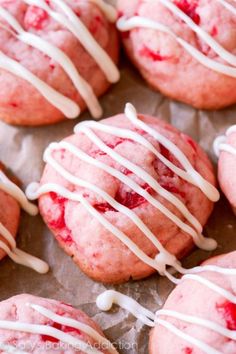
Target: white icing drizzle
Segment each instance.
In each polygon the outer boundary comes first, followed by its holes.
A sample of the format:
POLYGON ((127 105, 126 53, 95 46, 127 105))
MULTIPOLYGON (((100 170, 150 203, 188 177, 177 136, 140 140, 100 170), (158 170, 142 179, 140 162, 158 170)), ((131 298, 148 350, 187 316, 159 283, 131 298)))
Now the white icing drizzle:
POLYGON ((182 279, 190 279, 198 282, 206 286, 212 290, 218 293, 227 299, 231 302, 235 304, 236 304, 236 296, 235 296, 230 292, 220 287, 204 277, 193 274, 185 274, 182 279))
MULTIPOLYGON (((215 60, 209 58, 200 51, 183 39, 174 33, 169 26, 163 24, 145 17, 139 16, 134 16, 128 19, 124 16, 120 18, 117 22, 117 28, 121 31, 128 31, 133 29, 142 27, 143 28, 151 29, 166 33, 173 37, 189 54, 203 65, 210 69, 220 73, 231 77, 236 78, 236 56, 229 52, 216 41, 214 40, 212 36, 205 31, 171 1, 169 0, 159 0, 163 6, 167 8, 176 16, 185 22, 189 28, 191 28, 204 42, 208 44, 211 49, 215 51, 218 56, 225 61, 231 65, 222 64, 215 60)), ((225 1, 221 0, 217 0, 230 11, 235 14, 236 9, 231 5, 225 1)))
POLYGON ((191 273, 192 274, 197 274, 208 271, 209 272, 216 272, 223 275, 227 275, 231 276, 236 275, 236 269, 232 268, 225 268, 219 267, 215 265, 208 265, 200 266, 192 268, 190 270, 183 268, 179 263, 178 266, 177 271, 182 274, 187 274, 191 273))
MULTIPOLYGON (((0 240, 0 249, 7 253, 7 254, 15 263, 27 266, 42 274, 47 273, 49 269, 48 264, 41 260, 33 256, 22 251, 16 247, 16 241, 12 235, 0 221, 0 235, 8 242, 9 246, 4 242, 0 240)), ((38 208, 34 205, 28 201, 25 195, 18 186, 11 182, 7 176, 0 169, 0 189, 10 195, 15 199, 16 199, 23 209, 31 215, 36 215, 38 212, 38 208)))
POLYGON ((236 56, 232 54, 223 47, 217 42, 215 41, 211 35, 210 35, 199 26, 187 15, 180 9, 170 0, 159 0, 160 2, 174 14, 186 23, 191 29, 217 53, 220 57, 233 66, 236 66, 236 56))
POLYGON ((233 133, 236 133, 236 125, 233 125, 227 130, 226 135, 228 136, 233 133))
POLYGON ((156 317, 157 321, 155 320, 158 324, 158 320, 160 316, 166 316, 181 320, 189 323, 198 325, 211 330, 230 339, 235 340, 236 340, 236 331, 234 330, 230 330, 212 321, 207 320, 199 317, 186 315, 175 311, 169 310, 160 310, 156 312, 156 317))
MULTIPOLYGON (((202 190, 202 191, 210 200, 216 202, 219 198, 219 193, 216 188, 203 178, 192 166, 186 158, 184 154, 171 142, 158 132, 156 135, 151 133, 156 132, 152 129, 145 131, 154 137, 156 141, 165 146, 169 150, 173 151, 173 155, 179 160, 183 163, 184 168, 186 168, 187 172, 177 167, 163 156, 150 142, 139 134, 127 129, 115 128, 101 123, 90 121, 84 121, 75 127, 75 132, 82 132, 91 138, 95 139, 95 134, 92 135, 91 129, 96 129, 96 130, 108 133, 117 137, 128 138, 137 142, 142 145, 157 156, 163 163, 179 176, 190 183, 198 187, 202 190)), ((201 233, 202 227, 196 219, 194 222, 192 221, 193 224, 201 233)), ((125 111, 127 117, 129 117, 128 112, 129 114, 131 108, 134 108, 130 105, 128 103, 125 111)), ((136 121, 131 121, 135 126, 138 122, 136 113, 136 121)), ((96 135, 96 141, 99 145, 105 147, 101 144, 96 135)), ((147 127, 148 126, 144 123, 142 128, 147 127)), ((128 163, 123 161, 123 165, 128 163)), ((158 190, 161 190, 160 186, 158 186, 158 190)), ((180 200, 176 204, 180 205, 180 200)), ((121 161, 120 156, 118 161, 121 161)), ((142 123, 144 122, 138 121, 142 123)), ((183 205, 182 208, 183 211, 183 205)))
POLYGON ((173 143, 167 138, 152 128, 147 124, 146 124, 138 118, 137 111, 133 105, 128 103, 125 108, 125 114, 128 119, 136 126, 140 128, 150 135, 160 143, 172 153, 181 164, 191 179, 193 184, 199 187, 199 188, 211 201, 215 202, 219 200, 220 196, 219 191, 211 184, 198 173, 193 167, 183 152, 173 143))
POLYGON ((96 302, 98 308, 103 311, 108 311, 112 308, 113 304, 115 304, 130 312, 135 317, 139 319, 145 324, 148 326, 153 327, 155 326, 154 319, 155 321, 155 314, 148 310, 142 306, 136 301, 130 297, 122 294, 122 293, 112 290, 107 290, 101 294, 97 297, 96 302))
POLYGON ((78 116, 79 112, 79 108, 77 104, 71 100, 61 94, 48 85, 27 69, 22 65, 16 61, 10 58, 0 51, 0 68, 10 72, 22 78, 27 81, 35 87, 42 95, 45 98, 53 105, 62 112, 68 118, 74 118, 78 116))
MULTIPOLYGON (((0 26, 9 32, 21 41, 39 50, 57 62, 64 70, 87 105, 93 117, 98 119, 102 114, 102 110, 97 98, 91 86, 79 74, 77 69, 72 61, 63 51, 37 35, 24 31, 19 22, 6 10, 0 6, 0 17, 4 19, 16 32, 2 24, 0 26)), ((75 36, 97 63, 106 76, 108 81, 112 83, 119 81, 119 72, 112 60, 103 48, 97 42, 83 23, 66 3, 62 0, 51 0, 61 9, 62 13, 52 10, 44 1, 38 0, 22 0, 29 5, 34 5, 46 11, 49 15, 75 35, 75 36)), ((80 113, 80 108, 74 101, 61 94, 36 76, 16 61, 7 56, 2 52, 0 52, 0 67, 24 79, 34 86, 42 95, 46 99, 69 119, 76 118, 80 113)), ((114 21, 116 10, 110 5, 104 3, 103 0, 93 0, 94 3, 104 12, 108 19, 114 21)))
MULTIPOLYGON (((140 167, 125 158, 107 146, 92 130, 92 128, 106 132, 116 136, 126 136, 140 143, 159 156, 160 154, 147 140, 137 133, 132 132, 131 130, 118 128, 99 123, 89 122, 81 122, 75 129, 75 133, 82 132, 95 144, 103 151, 124 167, 131 171, 136 175, 139 176, 159 194, 176 206, 176 207, 194 228, 185 223, 132 179, 121 172, 93 158, 80 149, 69 143, 64 141, 51 144, 46 150, 44 156, 44 161, 53 167, 61 176, 74 185, 89 189, 104 199, 109 205, 129 218, 144 234, 153 244, 159 252, 155 259, 148 256, 132 241, 123 232, 113 225, 86 200, 81 193, 70 192, 69 190, 54 183, 50 183, 41 185, 33 183, 27 188, 26 193, 29 199, 37 199, 43 194, 53 191, 66 198, 75 201, 79 201, 87 210, 96 219, 130 249, 138 258, 164 275, 165 274, 167 265, 172 266, 177 270, 180 266, 176 258, 166 250, 151 231, 137 215, 135 212, 119 203, 112 197, 103 190, 92 184, 73 175, 62 166, 53 156, 53 152, 64 149, 68 151, 74 156, 85 162, 102 169, 128 186, 135 192, 142 196, 151 204, 158 209, 184 231, 191 235, 195 243, 200 247, 207 250, 214 249, 217 245, 214 240, 204 238, 201 233, 202 229, 201 225, 180 200, 160 186, 155 179, 140 167)), ((217 200, 219 196, 218 191, 205 180, 194 169, 182 151, 161 134, 157 132, 139 119, 134 107, 129 103, 125 110, 125 114, 135 127, 141 128, 171 151, 186 171, 177 168, 178 175, 184 175, 185 177, 189 174, 191 178, 185 178, 191 183, 199 187, 212 200, 217 200)), ((170 163, 168 166, 171 170, 174 165, 170 163)), ((169 160, 161 159, 164 163, 169 160)))
MULTIPOLYGON (((196 316, 188 315, 176 311, 163 309, 164 310, 158 310, 155 314, 143 307, 137 302, 131 298, 118 292, 111 290, 107 290, 98 296, 96 302, 99 309, 103 311, 108 311, 112 308, 112 304, 116 304, 132 313, 137 318, 141 320, 145 324, 153 328, 157 324, 164 327, 177 336, 201 349, 204 352, 210 354, 219 354, 221 353, 204 342, 192 336, 187 334, 168 321, 168 317, 177 319, 181 321, 200 326, 232 340, 236 340, 236 330, 230 330, 222 326, 215 322, 202 318, 196 316), (166 316, 164 321, 161 316, 166 316)), ((204 266, 196 267, 188 270, 182 268, 182 273, 185 274, 182 278, 176 282, 178 284, 187 279, 197 281, 231 302, 235 304, 236 302, 236 297, 229 291, 219 286, 203 276, 194 275, 197 273, 206 272, 211 272, 229 276, 236 276, 236 268, 224 268, 213 265, 206 265, 204 266)))
MULTIPOLYGON (((0 320, 0 329, 4 329, 23 332, 28 333, 42 335, 46 335, 54 338, 58 340, 63 343, 67 344, 78 350, 80 350, 84 353, 93 354, 102 354, 102 352, 91 345, 73 336, 53 327, 46 325, 40 325, 28 323, 17 322, 0 320)), ((101 335, 94 329, 88 325, 71 318, 59 315, 51 311, 46 308, 36 304, 25 304, 30 307, 35 311, 39 313, 43 316, 59 324, 70 327, 76 330, 78 330, 86 334, 91 338, 95 340, 97 345, 113 354, 118 354, 111 342, 101 335)), ((11 346, 5 345, 4 343, 0 344, 0 348, 6 348, 9 353, 17 353, 21 354, 25 353, 11 346)))
POLYGON ((221 3, 224 7, 235 15, 236 15, 236 8, 228 2, 224 0, 216 0, 221 3))
POLYGON ((227 143, 227 137, 232 134, 235 133, 236 133, 236 125, 232 125, 226 132, 226 135, 218 136, 215 140, 213 144, 213 149, 215 153, 216 156, 219 157, 221 151, 224 151, 236 156, 236 148, 231 145, 227 143))

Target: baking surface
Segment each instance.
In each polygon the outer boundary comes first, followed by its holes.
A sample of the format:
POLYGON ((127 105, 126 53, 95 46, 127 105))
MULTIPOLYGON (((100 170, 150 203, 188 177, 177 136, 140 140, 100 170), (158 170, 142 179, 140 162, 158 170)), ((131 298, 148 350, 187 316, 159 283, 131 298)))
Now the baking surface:
MULTIPOLYGON (((168 295, 173 286, 168 280, 156 275, 142 281, 132 282, 116 287, 107 287, 91 280, 81 272, 68 256, 61 250, 40 217, 31 217, 22 212, 21 224, 17 243, 20 248, 42 258, 50 264, 50 272, 46 275, 40 275, 29 269, 15 264, 9 258, 0 263, 0 300, 22 293, 30 293, 39 296, 53 298, 67 302, 83 310, 100 324, 108 338, 118 346, 119 352, 124 354, 147 353, 149 329, 130 315, 125 311, 116 307, 109 313, 102 313, 96 306, 96 297, 107 288, 113 288, 132 297, 148 308, 153 311, 157 310, 168 295)), ((172 102, 148 88, 135 69, 128 63, 128 59, 124 58, 121 67, 121 80, 101 100, 104 111, 104 117, 108 117, 123 111, 127 100, 134 104, 139 113, 144 113, 159 117, 196 139, 207 152, 212 160, 216 163, 212 148, 212 144, 215 137, 223 133, 231 125, 236 123, 236 107, 217 112, 209 112, 197 111, 185 105, 172 102)), ((60 124, 48 127, 36 128, 24 128, 12 127, 0 122, 0 158, 21 180, 24 187, 30 182, 39 180, 43 169, 42 155, 44 150, 50 142, 59 140, 73 133, 73 127, 79 120, 72 121, 68 120, 60 124)), ((204 235, 215 238, 219 243, 218 249, 213 253, 197 250, 183 262, 186 267, 192 267, 213 254, 219 254, 236 249, 236 219, 223 195, 220 202, 216 204, 214 211, 205 229, 204 235)), ((92 119, 87 111, 81 116, 80 120, 92 119)))

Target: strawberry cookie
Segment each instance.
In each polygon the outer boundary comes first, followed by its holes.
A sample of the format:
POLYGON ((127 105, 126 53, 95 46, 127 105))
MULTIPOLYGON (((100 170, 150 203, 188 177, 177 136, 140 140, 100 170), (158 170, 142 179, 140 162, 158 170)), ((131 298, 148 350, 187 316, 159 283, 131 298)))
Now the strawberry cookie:
POLYGON ((232 206, 234 212, 236 215, 236 183, 235 179, 236 173, 236 125, 232 125, 227 131, 225 136, 218 136, 214 142, 214 146, 215 154, 219 157, 218 168, 218 177, 221 188, 227 198, 232 206))
POLYGON ((54 123, 62 120, 66 117, 71 119, 78 117, 79 113, 87 107, 94 118, 100 117, 102 113, 97 97, 103 94, 111 84, 119 81, 119 72, 116 66, 119 51, 118 38, 114 23, 116 19, 116 10, 110 5, 101 0, 52 0, 48 1, 40 0, 0 0, 0 119, 12 124, 33 126, 54 123))
POLYGON ((118 9, 121 16, 116 25, 122 33, 123 41, 128 54, 143 76, 151 86, 171 98, 191 105, 201 109, 219 109, 227 106, 236 103, 236 92, 235 88, 236 82, 236 38, 235 34, 236 18, 236 2, 231 0, 135 0, 131 1, 123 0, 118 0, 118 9))
POLYGON ((221 256, 216 257, 204 263, 204 265, 190 270, 190 274, 185 275, 167 300, 162 310, 157 312, 155 317, 156 327, 151 331, 149 350, 149 354, 168 354, 172 353, 179 354, 201 354, 205 353, 224 354, 236 354, 236 288, 235 284, 236 270, 236 252, 221 256))
POLYGON ((5 173, 5 168, 0 162, 0 206, 1 204, 0 213, 0 261, 7 255, 15 262, 24 265, 33 269, 40 273, 46 273, 48 270, 48 265, 44 262, 22 251, 17 248, 15 239, 18 229, 20 217, 20 206, 31 215, 35 215, 39 212, 36 206, 28 202, 27 198, 21 190, 13 181, 9 179, 5 173))
POLYGON ((41 214, 63 249, 67 252, 86 274, 96 280, 111 283, 117 283, 146 277, 156 271, 163 274, 167 265, 178 266, 177 258, 183 257, 196 245, 206 250, 212 250, 217 246, 214 240, 203 237, 202 228, 212 211, 214 202, 218 200, 219 194, 215 187, 215 180, 211 163, 200 147, 190 138, 165 122, 153 117, 138 114, 132 104, 126 104, 125 113, 98 122, 90 121, 82 122, 75 127, 75 134, 57 143, 52 143, 46 150, 44 156, 46 166, 40 183, 32 183, 27 189, 26 193, 29 199, 39 199, 39 206, 41 214))
POLYGON ((75 353, 102 354, 119 354, 113 346, 105 337, 98 325, 91 320, 86 314, 81 311, 61 302, 49 299, 45 299, 25 294, 16 296, 4 301, 0 302, 0 353, 16 353, 20 354, 27 353, 66 353, 71 354, 75 353))

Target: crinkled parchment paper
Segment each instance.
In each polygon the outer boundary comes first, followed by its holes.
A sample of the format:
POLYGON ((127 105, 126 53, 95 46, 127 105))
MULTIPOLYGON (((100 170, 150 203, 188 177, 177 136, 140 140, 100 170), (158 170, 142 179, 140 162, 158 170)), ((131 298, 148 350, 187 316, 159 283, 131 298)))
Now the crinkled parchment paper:
MULTIPOLYGON (((1 262, 0 267, 0 300, 22 293, 29 293, 40 296, 62 300, 82 309, 100 324, 108 338, 117 344, 120 353, 131 354, 147 354, 149 329, 125 311, 116 307, 110 313, 103 313, 98 310, 95 303, 97 295, 109 288, 93 281, 83 274, 65 253, 59 247, 40 217, 30 217, 22 212, 21 225, 17 242, 21 248, 46 260, 50 265, 50 272, 46 275, 40 275, 22 266, 18 266, 8 259, 1 262)), ((208 153, 212 160, 216 162, 212 148, 214 138, 225 131, 228 126, 236 123, 236 107, 216 112, 197 111, 192 108, 182 104, 172 102, 148 88, 135 69, 134 70, 125 57, 121 66, 121 81, 102 98, 101 102, 104 108, 104 118, 122 112, 125 104, 128 100, 135 105, 139 112, 149 114, 160 117, 196 139, 208 153)), ((0 159, 11 168, 23 183, 24 187, 32 181, 39 180, 43 169, 42 155, 44 150, 51 141, 57 141, 71 134, 74 126, 78 121, 67 121, 50 127, 34 128, 19 128, 0 123, 0 159)), ((221 201, 216 205, 213 213, 205 229, 205 235, 213 237, 219 242, 219 248, 213 253, 218 254, 236 249, 236 219, 223 195, 221 201)), ((168 280, 155 275, 145 280, 137 282, 131 282, 114 288, 132 297, 148 308, 153 311, 158 309, 171 291, 173 286, 168 280)), ((197 250, 183 262, 185 266, 192 267, 213 254, 211 253, 197 250)), ((79 119, 92 119, 87 111, 79 119)))

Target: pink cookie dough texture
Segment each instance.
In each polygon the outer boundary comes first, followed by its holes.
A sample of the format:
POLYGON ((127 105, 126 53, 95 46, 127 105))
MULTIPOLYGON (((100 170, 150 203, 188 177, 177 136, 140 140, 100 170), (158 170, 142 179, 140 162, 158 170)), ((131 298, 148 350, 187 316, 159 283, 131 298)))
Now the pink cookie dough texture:
MULTIPOLYGON (((90 84, 97 96, 102 95, 110 86, 103 72, 72 33, 49 16, 45 11, 34 6, 30 6, 19 0, 0 0, 0 4, 16 18, 24 29, 24 30, 37 35, 59 48, 71 58, 81 76, 90 84)), ((29 83, 23 79, 5 70, 0 69, 1 80, 0 81, 0 118, 10 124, 34 126, 58 122, 64 119, 63 113, 61 112, 51 104, 29 83)), ((31 47, 10 34, 5 29, 0 28, 0 50, 9 57, 17 61, 37 76, 59 92, 76 102, 83 111, 86 107, 85 103, 70 79, 59 64, 37 49, 31 47)), ((110 23, 98 7, 90 1, 75 0, 69 2, 69 4, 87 27, 100 45, 110 56, 117 63, 119 49, 117 31, 116 33, 115 25, 110 23)))
MULTIPOLYGON (((195 316, 212 321, 226 329, 236 331, 236 305, 227 300, 218 293, 199 283, 190 279, 186 279, 171 293, 164 306, 165 310, 177 311, 186 315, 195 316)), ((158 324, 151 332, 149 350, 149 354, 203 354, 203 351, 178 337, 158 324)), ((161 319, 166 319, 172 324, 185 333, 204 342, 215 349, 220 353, 225 354, 236 354, 236 342, 217 333, 199 326, 168 317, 162 315, 161 319)), ((204 272, 200 275, 214 282, 236 296, 235 276, 224 275, 217 273, 204 272)), ((209 259, 205 264, 211 264, 226 268, 236 268, 236 252, 209 259)))
MULTIPOLYGON (((218 164, 218 177, 220 185, 221 188, 231 205, 235 214, 236 214, 236 178, 235 180, 236 172, 236 156, 233 154, 228 152, 222 151, 221 151, 218 164)), ((227 138, 227 139, 226 143, 236 149, 236 134, 235 132, 230 134, 227 138)))
MULTIPOLYGON (((195 59, 182 47, 177 42, 173 37, 168 34, 159 32, 155 30, 142 28, 137 28, 127 32, 121 32, 126 50, 130 58, 146 80, 152 87, 170 98, 192 105, 196 108, 205 109, 219 109, 227 106, 236 103, 236 78, 224 75, 208 68, 195 59)), ((174 0, 173 2, 199 26, 209 34, 226 49, 233 54, 236 54, 236 38, 235 34, 236 20, 236 16, 222 5, 220 1, 210 0, 174 0)), ((128 18, 135 16, 141 16, 163 24, 167 26, 177 35, 199 50, 209 58, 221 63, 226 64, 200 37, 196 35, 188 25, 171 12, 158 1, 132 0, 134 1, 118 0, 118 9, 120 16, 124 16, 128 18)))
MULTIPOLYGON (((18 295, 4 301, 0 302, 0 320, 7 321, 18 322, 36 325, 42 325, 54 328, 92 345, 98 345, 95 340, 80 330, 64 325, 59 324, 37 312, 29 306, 29 304, 38 305, 47 309, 57 315, 62 316, 76 320, 91 327, 101 335, 104 336, 101 330, 95 322, 91 319, 82 311, 62 302, 54 300, 42 298, 26 294, 18 295)), ((55 338, 47 335, 35 334, 11 330, 4 330, 0 329, 0 342, 5 344, 12 345, 19 348, 31 348, 29 352, 33 354, 45 353, 49 353, 51 354, 60 352, 60 354, 71 354, 75 353, 82 354, 82 351, 70 347, 66 350, 66 345, 55 338), (61 348, 59 352, 57 348, 61 348)), ((108 354, 108 350, 104 350, 103 353, 108 354)))
MULTIPOLYGON (((16 200, 11 196, 0 189, 0 223, 11 233, 13 237, 17 237, 16 236, 18 229, 20 217, 20 206, 16 200)), ((6 254, 0 247, 0 260, 3 259, 6 255, 6 254)), ((0 234, 0 240, 7 244, 7 241, 0 234)), ((1 170, 5 172, 5 167, 0 163, 0 170, 1 170)))
MULTIPOLYGON (((91 216, 81 204, 61 197, 55 193, 46 193, 39 198, 39 206, 42 217, 63 249, 87 275, 98 281, 109 283, 119 283, 134 279, 140 279, 148 276, 156 272, 140 260, 120 241, 110 232, 100 224, 98 220, 91 216)), ((102 170, 82 161, 67 150, 53 151, 53 156, 59 164, 72 174, 91 183, 104 190, 117 201, 134 211, 167 249, 170 252, 181 258, 189 252, 194 246, 192 238, 181 230, 158 210, 139 195, 118 180, 102 170)), ((168 168, 151 152, 141 145, 129 139, 121 139, 95 130, 96 134, 110 147, 118 153, 144 169, 161 184, 160 185, 180 199, 188 208, 203 226, 213 210, 213 203, 196 187, 181 179, 168 168)), ((87 189, 72 185, 55 171, 51 166, 46 165, 40 184, 55 183, 77 193, 82 193, 89 203, 116 227, 122 231, 148 255, 154 258, 157 253, 157 249, 126 215, 115 210, 96 194, 87 189)), ((211 163, 206 155, 198 145, 192 139, 158 118, 142 115, 138 116, 142 120, 169 139, 180 148, 198 172, 211 183, 216 184, 211 163)), ((144 181, 122 166, 102 151, 90 140, 84 134, 80 133, 69 137, 65 141, 69 142, 84 151, 89 155, 123 173, 135 181, 181 219, 185 220, 176 207, 156 193, 144 181)), ((129 129, 135 131, 136 129, 128 120, 123 113, 101 121, 109 125, 129 129)), ((178 166, 181 167, 172 154, 147 133, 140 131, 138 132, 145 137, 168 159, 178 166)))

